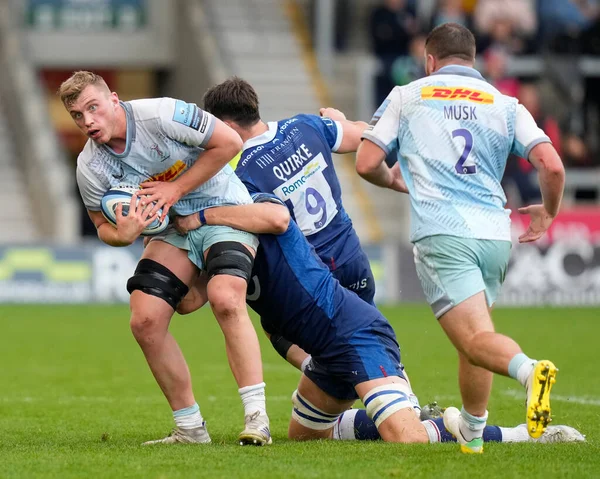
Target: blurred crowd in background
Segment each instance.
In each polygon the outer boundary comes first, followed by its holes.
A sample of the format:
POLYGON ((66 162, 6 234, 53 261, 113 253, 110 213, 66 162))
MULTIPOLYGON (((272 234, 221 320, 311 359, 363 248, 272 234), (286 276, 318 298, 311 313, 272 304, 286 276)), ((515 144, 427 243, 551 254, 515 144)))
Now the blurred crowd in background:
MULTIPOLYGON (((582 170, 600 167, 600 0, 333 0, 335 5, 335 49, 341 55, 367 51, 376 58, 378 67, 374 71, 373 112, 395 85, 403 85, 424 76, 424 49, 426 36, 431 29, 445 22, 456 22, 469 27, 476 36, 478 53, 476 67, 486 79, 503 93, 516 97, 531 113, 550 138, 568 168, 582 170), (579 61, 584 58, 592 58, 592 68, 583 72, 579 61)), ((161 95, 164 71, 133 69, 111 69, 99 71, 124 100, 161 95)), ((51 111, 61 138, 74 163, 86 140, 74 126, 55 94, 60 83, 70 75, 72 69, 41 71, 51 111)), ((507 165, 505 184, 510 208, 538 201, 540 196, 536 173, 526 159, 512 158, 507 165)), ((598 188, 588 188, 584 185, 575 189, 576 202, 598 201, 598 188)), ((318 0, 307 0, 309 9, 307 17, 313 24, 318 0)), ((95 230, 83 212, 84 233, 94 235, 95 230)), ((390 164, 395 161, 395 153, 387 159, 390 164)))
MULTIPOLYGON (((592 0, 383 0, 371 10, 368 26, 372 50, 380 61, 381 68, 376 81, 376 100, 379 105, 395 85, 404 85, 424 75, 423 54, 427 32, 442 23, 455 22, 469 27, 476 36, 478 51, 477 67, 489 82, 505 94, 516 97, 525 105, 548 135, 561 155, 566 166, 582 168, 600 166, 600 149, 594 140, 598 132, 598 114, 600 102, 598 79, 591 76, 582 79, 583 89, 580 105, 574 105, 569 90, 560 95, 560 78, 553 83, 544 70, 543 74, 511 73, 508 66, 515 57, 526 56, 543 58, 558 65, 565 59, 565 69, 577 69, 576 59, 583 55, 598 55, 600 51, 600 2, 592 0), (583 118, 579 121, 572 116, 575 110, 583 118)), ((539 198, 539 192, 531 166, 524 159, 508 162, 506 177, 518 190, 521 203, 529 203, 539 198)), ((563 76, 571 74, 576 78, 577 72, 562 71, 563 76)), ((583 200, 587 194, 583 190, 580 195, 583 200)))

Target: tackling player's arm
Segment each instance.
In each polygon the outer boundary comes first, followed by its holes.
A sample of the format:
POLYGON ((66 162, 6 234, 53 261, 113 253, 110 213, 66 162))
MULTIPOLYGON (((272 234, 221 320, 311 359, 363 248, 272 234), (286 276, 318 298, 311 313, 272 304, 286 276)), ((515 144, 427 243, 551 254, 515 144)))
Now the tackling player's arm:
POLYGON ((264 333, 271 342, 279 354, 282 355, 286 347, 284 359, 303 373, 311 357, 311 356, 298 346, 288 341, 280 335, 274 335, 270 333, 265 329, 263 329, 264 333), (283 346, 279 348, 276 342, 277 340, 283 346))
POLYGON ((146 201, 155 202, 153 212, 163 207, 163 217, 167 214, 170 207, 187 194, 196 189, 218 173, 242 148, 242 140, 235 131, 209 113, 201 109, 194 104, 190 104, 177 100, 166 98, 161 102, 160 115, 162 128, 167 137, 190 146, 200 147, 204 150, 190 168, 175 180, 169 183, 163 182, 146 182, 141 185, 149 196, 146 201))
POLYGON ((226 226, 256 234, 273 234, 277 235, 285 233, 289 227, 290 215, 288 209, 280 204, 270 203, 257 203, 255 204, 213 207, 192 215, 176 218, 174 224, 179 233, 184 234, 205 225, 215 225, 226 226), (204 217, 202 222, 201 215, 204 217))
POLYGON ((344 113, 339 110, 332 108, 320 108, 320 115, 331 119, 339 123, 343 131, 343 135, 340 143, 335 152, 340 154, 352 152, 356 152, 361 142, 363 132, 370 126, 366 122, 360 121, 351 121, 347 119, 344 113))

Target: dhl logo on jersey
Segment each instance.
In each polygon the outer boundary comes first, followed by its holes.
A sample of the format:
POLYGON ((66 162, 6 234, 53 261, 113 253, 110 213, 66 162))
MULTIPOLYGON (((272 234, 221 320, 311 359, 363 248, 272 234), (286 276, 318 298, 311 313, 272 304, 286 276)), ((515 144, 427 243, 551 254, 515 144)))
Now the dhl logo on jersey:
POLYGON ((186 166, 184 162, 178 159, 171 167, 164 171, 160 173, 154 175, 147 181, 156 181, 167 182, 175 180, 181 173, 185 170, 186 166))
POLYGON ((445 101, 460 100, 464 100, 481 104, 490 104, 494 103, 494 96, 490 93, 463 87, 449 87, 430 86, 421 88, 421 98, 428 100, 441 100, 445 101))

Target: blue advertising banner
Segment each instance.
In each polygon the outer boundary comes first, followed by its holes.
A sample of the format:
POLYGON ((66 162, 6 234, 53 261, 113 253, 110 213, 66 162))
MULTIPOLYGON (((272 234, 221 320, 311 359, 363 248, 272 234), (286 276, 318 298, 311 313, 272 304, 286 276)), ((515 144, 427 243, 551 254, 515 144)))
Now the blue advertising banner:
POLYGON ((113 248, 91 243, 75 247, 23 246, 0 246, 0 303, 56 303, 127 302, 129 298, 126 288, 126 282, 133 273, 142 251, 141 245, 133 245, 127 248, 113 248))
MULTIPOLYGON (((126 288, 127 281, 133 274, 142 252, 141 242, 125 248, 113 248, 96 241, 92 241, 76 246, 67 247, 16 245, 0 245, 0 303, 122 303, 130 301, 126 288)), ((377 293, 376 301, 386 302, 390 282, 385 274, 382 247, 375 245, 365 248, 370 259, 376 282, 377 293)))

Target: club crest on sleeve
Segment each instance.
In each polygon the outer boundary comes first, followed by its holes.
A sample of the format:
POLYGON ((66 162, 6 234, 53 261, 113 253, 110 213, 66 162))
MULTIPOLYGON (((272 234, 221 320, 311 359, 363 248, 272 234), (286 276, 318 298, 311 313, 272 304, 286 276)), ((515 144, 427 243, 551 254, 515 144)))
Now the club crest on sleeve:
MULTIPOLYGON (((198 130, 200 129, 200 125, 202 118, 206 116, 195 104, 191 104, 180 100, 177 100, 175 104, 175 108, 173 116, 173 121, 177 122, 193 129, 198 130)), ((206 119, 202 126, 204 130, 206 127, 206 119)))

